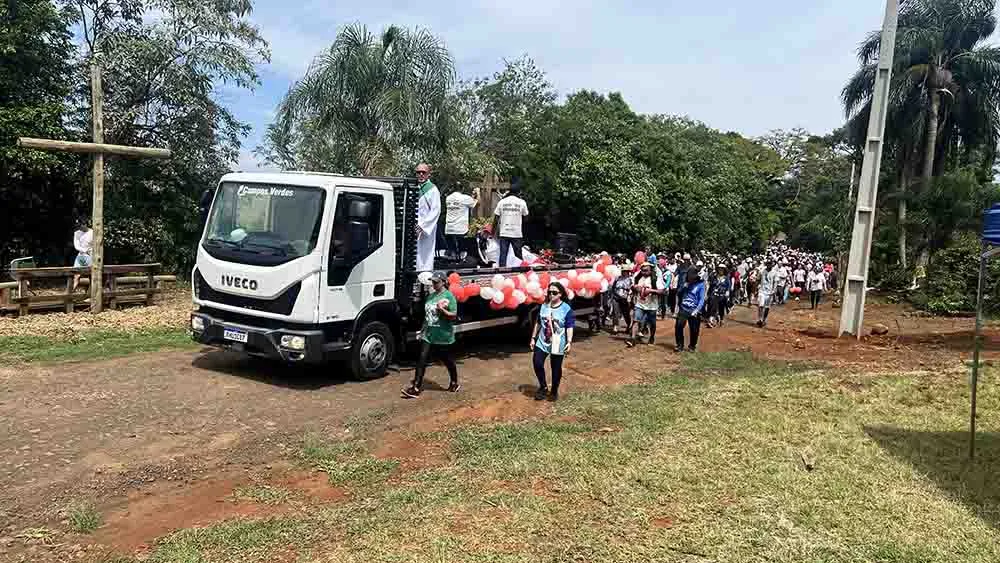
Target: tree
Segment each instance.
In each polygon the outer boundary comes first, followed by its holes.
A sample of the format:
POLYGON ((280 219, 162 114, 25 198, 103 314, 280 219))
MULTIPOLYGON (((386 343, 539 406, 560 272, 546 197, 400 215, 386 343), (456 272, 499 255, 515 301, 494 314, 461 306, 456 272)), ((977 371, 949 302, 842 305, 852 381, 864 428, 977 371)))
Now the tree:
POLYGON ((82 132, 90 129, 89 88, 85 70, 92 57, 100 61, 104 70, 105 136, 108 143, 169 147, 175 156, 163 163, 137 159, 107 160, 108 253, 115 261, 156 260, 181 273, 192 266, 200 224, 197 204, 201 191, 214 185, 238 158, 241 139, 250 131, 216 98, 219 85, 250 89, 259 84, 255 64, 269 59, 267 44, 247 18, 252 8, 251 0, 220 0, 209 2, 194 0, 77 0, 71 3, 77 10, 87 51, 80 61, 74 125, 82 132))
POLYGON ((33 255, 42 263, 62 263, 72 249, 68 242, 72 233, 75 159, 70 156, 20 149, 16 144, 17 138, 23 136, 59 139, 73 139, 64 124, 65 115, 63 101, 69 93, 70 61, 74 52, 69 31, 70 15, 47 0, 12 0, 0 4, 0 199, 3 203, 3 218, 0 222, 0 265, 20 256, 33 255))
POLYGON ((278 116, 267 137, 268 143, 259 151, 271 160, 297 160, 303 151, 320 147, 332 148, 331 161, 341 172, 370 174, 398 172, 405 152, 430 147, 445 148, 448 129, 447 95, 454 81, 453 59, 442 42, 425 30, 408 30, 391 25, 378 36, 370 33, 364 25, 356 24, 343 29, 329 48, 315 59, 304 77, 293 85, 278 108, 278 116))
MULTIPOLYGON (((987 146, 995 147, 998 137, 997 107, 1000 102, 1000 47, 984 44, 996 29, 995 0, 911 0, 901 5, 897 33, 886 138, 898 145, 895 151, 900 174, 898 206, 900 264, 907 265, 906 219, 909 184, 915 170, 920 166, 922 188, 929 189, 932 176, 943 171, 942 149, 954 143, 971 147, 987 146), (905 139, 920 139, 923 153, 918 152, 918 144, 905 139)), ((861 67, 844 88, 842 96, 849 117, 869 113, 881 36, 875 31, 859 47, 858 56, 861 67)))

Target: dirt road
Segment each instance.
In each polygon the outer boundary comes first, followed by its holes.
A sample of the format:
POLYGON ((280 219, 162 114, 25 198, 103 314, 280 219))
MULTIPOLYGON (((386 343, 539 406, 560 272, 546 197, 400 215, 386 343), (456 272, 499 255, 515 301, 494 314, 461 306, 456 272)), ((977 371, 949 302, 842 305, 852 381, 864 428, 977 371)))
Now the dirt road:
MULTIPOLYGON (((412 428, 431 430, 458 420, 527 417, 549 408, 527 398, 533 384, 526 342, 497 343, 489 337, 459 345, 463 391, 458 396, 437 391, 433 385, 419 401, 402 401, 398 391, 413 374, 409 368, 372 382, 349 382, 341 365, 308 370, 243 359, 217 351, 169 352, 138 355, 115 360, 34 367, 0 368, 0 551, 15 545, 13 536, 31 526, 59 527, 66 506, 81 499, 92 499, 107 517, 105 537, 128 550, 175 529, 226 515, 201 507, 177 508, 195 498, 215 500, 251 475, 287 468, 304 435, 342 436, 357 433, 412 428), (186 494, 187 502, 169 501, 186 494)), ((866 321, 887 324, 890 335, 861 341, 832 338, 840 310, 826 310, 817 315, 791 306, 776 310, 766 331, 753 327, 751 311, 740 307, 725 328, 704 330, 701 350, 750 350, 759 355, 830 362, 861 370, 923 369, 956 364, 970 356, 972 320, 918 317, 895 306, 871 306, 866 321)), ((581 336, 567 365, 566 394, 582 387, 625 383, 662 373, 677 362, 672 350, 672 322, 661 323, 658 345, 626 350, 620 339, 607 335, 581 336)), ((988 355, 997 355, 1000 332, 991 328, 988 355)), ((432 368, 429 380, 446 384, 443 368, 432 368)))

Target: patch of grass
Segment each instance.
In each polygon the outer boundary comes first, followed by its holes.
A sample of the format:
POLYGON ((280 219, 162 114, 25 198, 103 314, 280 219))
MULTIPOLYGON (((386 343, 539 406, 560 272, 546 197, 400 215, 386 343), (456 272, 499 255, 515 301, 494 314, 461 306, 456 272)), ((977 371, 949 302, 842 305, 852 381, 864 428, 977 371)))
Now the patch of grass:
POLYGON ((331 483, 337 485, 370 485, 385 480, 399 467, 398 460, 382 460, 367 454, 363 446, 358 442, 326 441, 315 435, 309 435, 304 439, 300 455, 303 460, 328 474, 331 483))
POLYGON ((193 348, 198 345, 191 341, 189 333, 185 330, 171 329, 160 329, 134 333, 115 331, 97 331, 83 334, 75 340, 66 341, 36 336, 16 336, 0 339, 0 361, 15 363, 40 362, 44 363, 77 360, 103 359, 124 356, 137 353, 179 348, 193 348))
POLYGON ((67 511, 67 519, 71 529, 75 532, 83 534, 88 534, 96 530, 102 524, 102 518, 100 513, 92 503, 86 502, 82 502, 70 506, 67 511))
MULTIPOLYGON (((977 462, 965 462, 962 434, 966 420, 966 372, 871 377, 824 372, 808 365, 761 361, 744 354, 699 354, 686 357, 680 370, 649 383, 568 395, 555 406, 558 419, 461 427, 438 436, 451 441, 453 463, 385 480, 386 466, 355 443, 325 443, 315 438, 303 444, 302 458, 331 472, 331 480, 380 486, 357 487, 350 502, 334 504, 304 516, 298 523, 325 541, 308 545, 300 560, 378 563, 419 561, 525 562, 532 561, 713 561, 938 563, 1000 561, 1000 485, 994 477, 1000 462, 1000 436, 984 418, 977 462)), ((266 548, 242 545, 234 539, 204 545, 173 540, 174 561, 252 560, 266 548)), ((983 393, 982 412, 1000 411, 1000 395, 983 393)))
POLYGON ((277 505, 286 502, 292 497, 292 493, 288 490, 283 488, 270 485, 250 485, 236 488, 233 494, 234 498, 238 500, 247 500, 261 504, 272 505, 277 505))
POLYGON ((268 561, 277 547, 304 545, 313 538, 313 531, 307 522, 288 518, 272 518, 260 520, 235 520, 208 527, 180 531, 158 542, 153 551, 145 561, 149 563, 206 563, 240 561, 268 561))

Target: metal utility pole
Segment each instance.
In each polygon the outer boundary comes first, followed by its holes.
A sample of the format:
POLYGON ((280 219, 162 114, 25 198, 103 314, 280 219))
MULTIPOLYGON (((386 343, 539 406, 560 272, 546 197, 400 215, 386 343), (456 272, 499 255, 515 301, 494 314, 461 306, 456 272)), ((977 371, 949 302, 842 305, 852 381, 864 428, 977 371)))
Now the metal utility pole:
POLYGON ((875 211, 891 76, 894 54, 899 0, 887 0, 884 23, 881 35, 880 50, 867 137, 864 148, 863 164, 858 189, 856 209, 848 265, 845 277, 846 281, 840 326, 838 336, 848 333, 860 338, 863 325, 865 296, 873 231, 875 224, 875 211))

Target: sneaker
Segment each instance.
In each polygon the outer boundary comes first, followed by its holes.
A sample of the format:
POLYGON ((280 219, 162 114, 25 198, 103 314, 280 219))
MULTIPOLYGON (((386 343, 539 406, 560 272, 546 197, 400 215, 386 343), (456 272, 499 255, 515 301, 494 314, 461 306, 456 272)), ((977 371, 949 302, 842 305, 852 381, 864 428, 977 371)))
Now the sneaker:
POLYGON ((684 349, 682 346, 678 346, 673 350, 677 353, 681 353, 685 350, 684 349))
POLYGON ((546 399, 548 393, 548 389, 546 387, 542 387, 535 391, 534 400, 541 401, 546 399))
POLYGON ((403 389, 401 393, 403 398, 412 399, 418 398, 421 394, 421 390, 412 385, 408 387, 403 389))
POLYGON ((461 385, 457 382, 452 382, 447 389, 448 392, 452 393, 456 393, 460 391, 461 389, 461 385))
POLYGON ((689 347, 688 350, 688 352, 696 352, 696 348, 692 347, 689 347))
POLYGON ((650 345, 654 345, 655 343, 655 337, 650 337, 648 341, 649 346, 650 345))
POLYGON ((558 392, 556 391, 552 391, 547 395, 546 400, 549 402, 556 402, 558 399, 558 392))
POLYGON ((635 346, 635 341, 630 338, 625 341, 626 346, 629 348, 631 348, 635 346))

